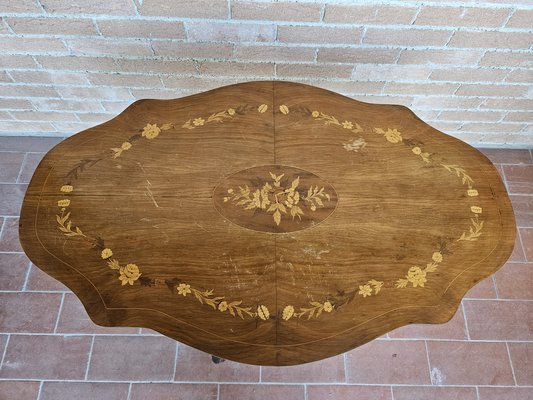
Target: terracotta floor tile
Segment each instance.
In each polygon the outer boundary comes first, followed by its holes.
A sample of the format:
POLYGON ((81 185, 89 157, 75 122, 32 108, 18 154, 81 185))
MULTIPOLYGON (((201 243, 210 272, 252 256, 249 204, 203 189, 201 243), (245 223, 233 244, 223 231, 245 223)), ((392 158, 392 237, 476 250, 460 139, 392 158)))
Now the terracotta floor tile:
POLYGON ((493 281, 492 276, 490 276, 477 284, 467 292, 464 298, 475 298, 479 299, 492 298, 496 298, 496 293, 493 281))
POLYGON ((508 186, 509 192, 513 194, 533 194, 533 165, 505 165, 503 167, 506 179, 508 186))
POLYGON ((34 381, 0 381, 0 399, 7 400, 37 400, 39 391, 40 382, 34 381))
POLYGON ((52 333, 54 329, 58 313, 62 295, 58 294, 36 293, 20 292, 18 293, 0 293, 0 331, 8 333, 30 332, 41 333, 52 333))
POLYGON ((12 254, 0 253, 0 290, 22 290, 30 263, 29 259, 23 254, 12 254))
POLYGON ((0 184, 0 215, 5 216, 17 216, 19 215, 22 202, 27 186, 26 184, 0 184))
POLYGON ((466 332, 464 322, 464 316, 460 307, 458 310, 450 321, 444 324, 418 324, 408 325, 397 329, 389 333, 389 338, 400 338, 443 339, 466 339, 466 332))
POLYGON ((17 181, 24 157, 24 153, 18 153, 0 152, 0 182, 5 183, 13 183, 17 182, 17 181))
POLYGON ((22 168, 19 179, 19 183, 29 183, 32 176, 35 170, 42 159, 46 153, 28 153, 22 168))
POLYGON ((0 334, 0 349, 1 353, 0 354, 3 354, 7 341, 8 335, 4 335, 0 334))
POLYGON ((303 400, 305 396, 303 385, 272 385, 258 384, 254 385, 250 384, 222 384, 220 387, 220 393, 219 400, 235 400, 239 399, 246 400, 303 400))
POLYGON ((478 149, 483 153, 495 164, 532 164, 533 162, 529 150, 525 149, 478 149))
POLYGON ((23 252, 22 248, 19 241, 18 228, 18 218, 5 218, 3 228, 0 237, 0 251, 7 252, 23 252))
POLYGON ((477 400, 477 396, 475 387, 442 387, 428 386, 424 387, 402 386, 393 386, 394 400, 431 400, 435 399, 440 400, 477 400))
POLYGON ((522 388, 504 387, 506 388, 498 387, 479 387, 479 400, 526 400, 533 399, 533 388, 522 388))
POLYGON ((512 202, 513 208, 515 214, 516 222, 518 227, 533 227, 533 196, 529 195, 511 195, 510 198, 512 202))
POLYGON ((516 379, 518 385, 533 386, 533 343, 508 343, 512 363, 516 379))
POLYGON ((516 299, 533 300, 533 264, 517 263, 508 263, 498 271, 495 276, 499 297, 502 299, 516 299))
POLYGON ((373 386, 339 385, 308 385, 307 390, 307 400, 376 400, 387 400, 391 399, 391 391, 389 386, 373 386))
POLYGON ((4 361, 0 374, 0 378, 43 379, 84 379, 91 341, 91 336, 64 336, 42 335, 11 335, 4 361))
POLYGON ((433 384, 442 385, 513 385, 512 373, 505 343, 477 342, 436 342, 428 341, 428 350, 433 384))
POLYGON ((533 340, 533 306, 533 302, 515 301, 467 300, 464 303, 468 329, 470 334, 470 338, 476 340, 533 340))
POLYGON ((130 400, 144 400, 148 399, 153 400, 217 400, 217 384, 199 384, 175 383, 173 384, 133 384, 131 390, 130 400))
POLYGON ((37 137, 0 137, 0 151, 10 151, 33 152, 46 152, 54 146, 63 140, 63 138, 37 137))
POLYGON ((57 328, 57 333, 77 333, 100 334, 135 334, 138 332, 138 328, 132 327, 105 327, 99 326, 92 322, 81 302, 76 295, 70 293, 65 295, 62 309, 57 328))
POLYGON ((347 381, 353 383, 392 384, 430 384, 429 373, 427 362, 427 356, 424 341, 379 340, 370 342, 347 353, 347 381))
POLYGON ((524 262, 527 260, 526 259, 522 244, 521 245, 521 240, 519 236, 519 232, 517 232, 515 244, 515 246, 511 255, 507 261, 510 262, 524 262))
POLYGON ((177 381, 210 381, 214 382, 218 381, 229 382, 259 382, 259 367, 233 362, 228 360, 219 364, 214 364, 210 355, 201 351, 180 343, 178 351, 175 379, 177 381))
POLYGON ((533 228, 521 228, 519 229, 525 256, 526 260, 529 262, 533 262, 533 228))
POLYGON ((129 384, 125 383, 99 383, 85 382, 81 383, 73 382, 44 382, 39 400, 126 400, 128 397, 129 384))
POLYGON ((67 292, 71 292, 68 288, 60 282, 50 276, 34 265, 32 264, 30 268, 26 290, 33 291, 50 291, 67 292))
POLYGON ((276 382, 299 383, 307 382, 312 383, 339 382, 345 382, 344 356, 340 355, 319 361, 296 366, 282 367, 268 367, 266 366, 262 368, 261 379, 262 382, 276 382))
POLYGON ((168 381, 172 379, 174 365, 176 342, 166 337, 104 336, 96 336, 94 343, 88 376, 90 380, 136 380, 159 381, 168 381))

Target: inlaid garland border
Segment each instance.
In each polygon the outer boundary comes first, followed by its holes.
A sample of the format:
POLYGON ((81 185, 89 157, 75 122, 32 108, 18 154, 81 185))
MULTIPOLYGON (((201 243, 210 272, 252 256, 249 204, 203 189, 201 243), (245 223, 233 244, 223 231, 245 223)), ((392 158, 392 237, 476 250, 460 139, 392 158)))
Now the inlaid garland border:
MULTIPOLYGON (((56 203, 60 210, 56 217, 59 229, 66 237, 77 237, 90 243, 110 269, 116 271, 122 286, 131 285, 138 281, 141 286, 167 286, 172 292, 185 297, 191 294, 199 302, 221 312, 243 319, 247 317, 260 319, 265 321, 273 317, 265 305, 260 304, 256 306, 242 305, 242 300, 229 300, 225 296, 215 295, 212 289, 208 290, 197 288, 179 278, 165 279, 143 275, 138 265, 134 263, 121 264, 114 256, 113 250, 106 246, 103 238, 87 236, 80 227, 73 224, 70 211, 71 201, 70 196, 74 190, 73 181, 77 179, 80 173, 106 158, 116 159, 131 149, 139 139, 153 140, 165 131, 176 130, 176 125, 169 123, 160 125, 147 123, 144 127, 118 147, 114 147, 95 158, 82 160, 66 175, 67 183, 59 188, 62 198, 56 203)), ((432 154, 423 150, 422 145, 414 140, 404 138, 402 133, 396 129, 374 127, 372 133, 383 136, 388 143, 403 145, 426 164, 436 164, 460 179, 463 186, 467 187, 466 194, 474 202, 469 206, 470 220, 469 227, 457 238, 449 242, 440 240, 425 267, 415 265, 409 268, 404 276, 387 285, 382 281, 372 279, 349 291, 339 291, 334 295, 327 295, 320 301, 311 300, 304 306, 296 307, 291 304, 286 305, 281 312, 281 318, 286 321, 292 318, 318 318, 323 312, 330 313, 342 306, 351 302, 357 296, 366 297, 378 295, 384 286, 398 289, 424 287, 427 282, 429 274, 435 272, 451 249, 463 241, 476 241, 482 234, 484 222, 480 216, 483 210, 474 200, 478 195, 473 179, 458 165, 440 163, 434 159, 432 154)), ((220 111, 207 116, 201 116, 187 120, 180 128, 191 130, 215 122, 221 123, 252 111, 264 113, 269 109, 267 104, 256 106, 245 105, 220 111)), ((300 106, 290 108, 286 105, 280 105, 279 110, 284 116, 292 112, 301 114, 325 125, 347 130, 355 134, 365 132, 357 122, 345 120, 342 122, 335 116, 300 106)), ((361 136, 343 144, 344 149, 349 152, 357 152, 365 148, 367 143, 361 136)))

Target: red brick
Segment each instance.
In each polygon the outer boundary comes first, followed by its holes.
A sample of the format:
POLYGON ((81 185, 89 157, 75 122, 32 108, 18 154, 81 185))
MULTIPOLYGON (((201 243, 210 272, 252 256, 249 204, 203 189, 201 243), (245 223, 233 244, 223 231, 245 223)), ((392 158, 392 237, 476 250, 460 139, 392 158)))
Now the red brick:
POLYGON ((463 131, 474 132, 480 132, 488 134, 494 132, 494 133, 511 132, 518 132, 522 130, 526 126, 525 124, 507 123, 500 123, 496 124, 492 123, 483 123, 475 122, 477 123, 472 123, 464 122, 460 129, 463 131))
POLYGON ((533 336, 533 331, 531 327, 533 323, 533 303, 517 301, 467 300, 464 305, 467 320, 467 324, 471 339, 488 340, 532 340, 533 336))
POLYGON ((357 65, 354 74, 353 78, 357 80, 391 81, 419 80, 426 81, 431 72, 431 68, 427 67, 416 67, 400 65, 377 65, 364 64, 362 65, 357 65))
POLYGON ((276 62, 299 61, 310 62, 314 61, 315 55, 315 49, 311 47, 299 47, 254 45, 237 45, 234 52, 234 57, 241 61, 261 61, 276 62))
MULTIPOLYGON (((18 218, 5 218, 3 227, 0 238, 0 251, 11 252, 21 252, 23 251, 19 241, 18 230, 18 225, 19 221, 18 218)), ((1 191, 2 185, 0 185, 0 194, 2 193, 1 191)), ((7 199, 9 200, 13 196, 9 196, 7 199)), ((15 185, 18 186, 23 186, 21 185, 15 185)), ((18 214, 18 211, 15 213, 18 214)), ((0 199, 2 199, 1 195, 0 199)))
POLYGON ((3 121, 0 125, 0 135, 3 133, 12 134, 13 132, 29 134, 30 135, 40 134, 41 133, 52 134, 56 132, 55 127, 51 123, 45 122, 18 121, 13 120, 14 121, 3 121))
POLYGON ((388 333, 390 338, 397 338, 442 339, 466 339, 466 332, 464 322, 464 316, 460 307, 456 313, 450 321, 444 324, 415 324, 402 327, 388 333))
POLYGON ((512 202, 517 225, 519 227, 533 227, 533 197, 529 195, 511 195, 510 197, 512 202))
POLYGON ((430 384, 427 362, 427 355, 424 341, 382 340, 375 340, 346 353, 347 363, 347 381, 353 383, 390 384, 430 384))
POLYGON ((48 84, 71 85, 86 85, 89 83, 84 73, 65 72, 49 71, 11 71, 11 75, 15 82, 27 84, 37 83, 38 84, 48 84))
POLYGON ((533 194, 533 165, 504 165, 504 171, 508 187, 509 193, 520 194, 533 194))
POLYGON ((517 9, 511 17, 506 25, 506 28, 524 28, 531 29, 531 22, 533 19, 533 10, 517 9))
POLYGON ((93 0, 89 3, 82 0, 73 0, 66 2, 62 0, 39 0, 45 10, 49 13, 81 14, 98 14, 127 15, 131 15, 135 14, 133 3, 128 0, 119 0, 111 2, 104 0, 93 0))
MULTIPOLYGON (((33 108, 32 103, 27 100, 19 99, 3 98, 5 99, 0 98, 0 108, 11 109, 11 110, 24 109, 31 109, 33 108)), ((0 145, 1 147, 1 142, 0 145)))
POLYGON ((0 378, 37 379, 84 379, 91 342, 91 337, 69 336, 11 335, 0 374, 0 378))
POLYGON ((519 230, 525 256, 528 262, 533 262, 533 228, 520 228, 519 230))
POLYGON ((529 150, 523 149, 480 149, 493 163, 500 164, 533 164, 533 159, 530 154, 529 150))
POLYGON ((200 351, 186 345, 180 344, 178 351, 177 363, 176 368, 175 381, 198 381, 217 382, 221 381, 226 382, 259 382, 259 367, 247 365, 230 361, 226 361, 220 364, 214 364, 211 359, 211 355, 200 351))
POLYGON ((186 59, 192 58, 197 59, 212 59, 229 58, 232 54, 233 48, 232 44, 198 43, 178 42, 174 41, 155 40, 151 43, 156 56, 167 56, 175 58, 186 59))
POLYGON ((36 59, 44 68, 51 69, 55 69, 79 71, 111 71, 115 72, 117 68, 113 58, 109 57, 86 57, 77 55, 75 56, 37 56, 36 59))
POLYGON ((363 30, 362 28, 342 28, 322 26, 280 26, 278 29, 278 34, 277 39, 279 42, 294 43, 315 43, 338 44, 360 44, 363 30))
POLYGON ((355 399, 364 400, 368 399, 377 400, 387 400, 391 399, 391 392, 389 387, 373 386, 338 385, 309 385, 307 388, 307 400, 351 400, 355 399))
POLYGON ((533 100, 529 99, 515 99, 509 98, 511 99, 487 99, 481 106, 481 108, 506 109, 513 110, 523 110, 530 111, 533 107, 533 100))
POLYGON ((19 151, 24 152, 28 151, 33 152, 45 152, 49 150, 58 143, 62 141, 62 138, 32 137, 18 137, 15 136, 11 137, 0 137, 0 151, 19 151))
POLYGON ((360 24, 368 25, 369 24, 411 24, 417 12, 417 7, 405 7, 394 5, 389 6, 385 5, 347 5, 327 4, 324 17, 325 22, 339 23, 360 24))
POLYGON ((242 1, 237 0, 232 2, 232 19, 239 19, 263 20, 286 21, 299 21, 306 22, 319 21, 321 17, 321 10, 322 6, 320 4, 284 2, 268 3, 262 3, 242 1))
POLYGON ((108 39, 70 39, 66 41, 72 54, 77 55, 94 55, 117 56, 123 56, 124 54, 128 54, 128 56, 147 56, 152 55, 151 45, 145 40, 130 40, 108 39))
POLYGON ((24 153, 7 153, 0 153, 0 182, 7 183, 16 183, 24 157, 24 153))
POLYGON ((305 396, 304 387, 303 385, 269 385, 259 384, 255 385, 245 384, 220 384, 220 391, 219 400, 233 400, 237 399, 256 400, 263 400, 267 398, 270 400, 304 400, 305 396))
MULTIPOLYGON (((490 97, 488 96, 497 97, 526 97, 528 90, 527 86, 509 85, 492 85, 466 84, 462 84, 455 94, 459 96, 479 96, 490 97)), ((506 79, 507 81, 510 79, 506 79)))
POLYGON ((123 74, 119 73, 111 74, 100 74, 90 73, 88 77, 90 82, 94 85, 110 87, 118 86, 127 87, 163 87, 158 76, 150 75, 123 74))
POLYGON ((338 356, 332 357, 316 362, 309 363, 301 365, 286 367, 262 367, 261 378, 261 382, 282 382, 295 383, 306 382, 310 383, 317 382, 345 382, 344 358, 343 354, 338 356))
POLYGON ((133 20, 122 20, 124 19, 110 20, 98 20, 97 22, 98 26, 103 36, 114 37, 145 38, 158 38, 181 39, 185 39, 186 37, 184 27, 182 22, 159 21, 133 20))
POLYGON ((368 48, 320 48, 318 51, 318 62, 341 62, 359 64, 365 63, 374 64, 394 64, 400 52, 400 49, 368 48))
POLYGON ((71 333, 72 334, 80 333, 93 334, 134 334, 138 332, 138 328, 132 327, 105 327, 99 326, 92 322, 81 302, 76 295, 70 293, 65 295, 65 297, 57 327, 57 332, 65 334, 71 333))
MULTIPOLYGON (((342 93, 348 93, 352 94, 356 93, 363 94, 377 94, 381 93, 383 86, 383 82, 355 81, 352 80, 348 81, 340 81, 336 80, 334 81, 325 79, 323 80, 313 80, 313 85, 319 87, 330 90, 342 93)), ((303 81, 304 84, 308 82, 303 81)))
MULTIPOLYGON (((190 90, 207 91, 222 86, 239 82, 242 80, 235 78, 199 77, 195 76, 187 77, 171 76, 161 77, 165 87, 174 89, 185 90, 190 90)), ((140 92, 132 90, 132 93, 136 94, 140 92)), ((175 95, 177 91, 171 91, 175 95)))
POLYGON ((480 82, 484 81, 492 83, 502 81, 508 72, 504 70, 487 69, 469 68, 455 68, 451 69, 445 68, 447 69, 437 69, 432 72, 430 76, 430 80, 443 81, 475 81, 480 82))
POLYGON ((525 49, 529 48, 533 39, 533 34, 522 32, 509 32, 487 31, 479 31, 475 32, 469 31, 455 31, 451 39, 448 44, 449 47, 468 48, 491 48, 514 49, 525 49))
POLYGON ((38 65, 35 61, 32 56, 26 55, 0 55, 0 67, 7 69, 34 68, 38 67, 38 65))
POLYGON ((504 121, 515 122, 528 122, 528 123, 533 120, 533 113, 523 112, 510 112, 505 116, 504 121))
POLYGON ((477 98, 463 98, 435 97, 422 97, 420 98, 415 98, 413 104, 414 107, 432 108, 437 108, 441 109, 448 108, 475 108, 479 106, 482 102, 482 100, 477 98))
POLYGON ((272 77, 274 70, 273 64, 259 63, 247 63, 225 62, 214 62, 206 61, 198 63, 198 72, 203 75, 226 76, 244 76, 247 78, 258 76, 263 77, 272 77))
POLYGON ((445 84, 423 83, 418 84, 408 83, 401 83, 392 81, 394 82, 387 82, 384 88, 383 93, 390 94, 411 94, 415 95, 419 94, 428 95, 451 95, 459 88, 460 84, 445 84))
POLYGON ((426 400, 430 399, 447 400, 477 400, 476 388, 470 387, 423 387, 393 386, 394 400, 426 400))
POLYGON ((27 86, 12 84, 6 84, 2 86, 2 96, 19 97, 51 97, 58 98, 59 96, 55 88, 46 86, 27 86))
POLYGON ((12 53, 22 53, 24 54, 29 53, 58 52, 66 52, 67 49, 62 40, 51 38, 43 38, 11 36, 2 37, 2 51, 12 53))
POLYGON ((189 40, 200 41, 218 41, 241 42, 271 42, 275 40, 276 36, 276 26, 272 24, 245 24, 227 23, 205 22, 189 22, 187 25, 187 35, 189 40))
POLYGON ((50 291, 67 292, 71 291, 63 284, 50 276, 34 265, 32 263, 31 267, 26 288, 26 290, 31 291, 50 291))
MULTIPOLYGON (((128 100, 134 100, 127 88, 109 87, 58 87, 57 89, 63 99, 72 100, 86 99, 99 100, 111 100, 115 101, 128 100)), ((60 113, 60 115, 66 115, 66 113, 60 113)), ((77 119, 73 119, 72 121, 77 121, 77 119)))
POLYGON ((75 382, 44 382, 39 400, 67 400, 71 399, 82 400, 126 400, 128 397, 129 384, 125 383, 109 383, 75 382))
POLYGON ((39 390, 40 382, 32 381, 0 381, 0 394, 2 397, 2 399, 8 400, 12 399, 21 400, 34 400, 38 399, 39 390))
POLYGON ((494 27, 492 28, 500 27, 505 23, 511 10, 503 8, 497 9, 486 8, 462 7, 437 7, 423 6, 416 18, 415 25, 420 25, 441 26, 439 25, 458 27, 494 27))
POLYGON ((473 342, 427 342, 433 384, 438 385, 513 385, 512 373, 505 343, 473 342))
POLYGON ((486 278, 478 283, 465 294, 464 298, 471 299, 496 299, 496 292, 492 276, 488 276, 490 277, 486 278))
POLYGON ((34 99, 33 103, 36 109, 42 111, 59 111, 63 110, 78 111, 102 111, 102 107, 100 102, 96 101, 86 100, 68 100, 60 99, 62 100, 50 99, 34 99))
MULTIPOLYGON (((522 69, 518 70, 513 70, 509 73, 505 79, 506 82, 521 83, 530 84, 533 80, 533 71, 529 70, 522 69)), ((507 95, 507 97, 528 97, 525 91, 523 96, 516 96, 513 91, 512 93, 507 95)), ((514 86, 518 88, 523 88, 522 86, 518 86, 514 86)))
POLYGON ((503 67, 525 67, 525 68, 533 66, 533 54, 530 52, 522 52, 500 51, 487 51, 481 60, 479 64, 482 66, 503 67))
POLYGON ((292 77, 309 77, 320 78, 324 76, 347 79, 351 77, 353 67, 349 65, 337 65, 315 64, 276 64, 276 75, 283 78, 292 77))
POLYGON ((90 380, 133 380, 166 381, 171 380, 174 366, 176 342, 166 337, 106 336, 96 336, 94 343, 88 376, 90 380))
POLYGON ((479 400, 522 400, 529 399, 533 398, 533 388, 504 387, 479 387, 479 400))
POLYGON ((443 30, 407 29, 398 29, 368 28, 365 34, 362 42, 365 44, 394 45, 409 46, 444 46, 448 41, 451 35, 451 31, 443 30))
POLYGON ((9 25, 15 33, 20 34, 73 35, 96 35, 97 33, 91 20, 89 19, 76 19, 54 18, 49 17, 43 18, 29 18, 7 17, 7 21, 9 25))
POLYGON ((533 343, 509 343, 508 345, 516 381, 518 385, 531 385, 533 382, 533 343))
MULTIPOLYGON (((6 254, 0 253, 0 276, 2 276, 2 280, 0 280, 0 290, 22 290, 26 277, 30 263, 28 258, 22 254, 6 254)), ((0 218, 0 228, 2 223, 0 218)))
POLYGON ((0 302, 2 310, 0 318, 0 331, 11 333, 26 332, 53 333, 61 301, 61 294, 31 293, 0 293, 0 302))
POLYGON ((157 0, 143 0, 139 8, 141 15, 169 16, 187 18, 217 18, 226 19, 228 16, 228 4, 226 0, 197 0, 193 2, 182 0, 167 1, 157 0))
POLYGON ((32 0, 22 0, 14 2, 10 0, 0 0, 0 8, 3 13, 42 13, 42 10, 38 6, 36 2, 32 0))
POLYGON ((51 122, 78 121, 75 114, 59 112, 42 112, 36 111, 30 110, 32 111, 11 111, 11 113, 17 120, 28 121, 46 121, 51 122))
POLYGON ((210 400, 208 399, 217 400, 217 384, 195 384, 183 383, 155 384, 151 383, 149 384, 132 384, 131 393, 129 400, 143 400, 147 399, 154 400, 210 400))

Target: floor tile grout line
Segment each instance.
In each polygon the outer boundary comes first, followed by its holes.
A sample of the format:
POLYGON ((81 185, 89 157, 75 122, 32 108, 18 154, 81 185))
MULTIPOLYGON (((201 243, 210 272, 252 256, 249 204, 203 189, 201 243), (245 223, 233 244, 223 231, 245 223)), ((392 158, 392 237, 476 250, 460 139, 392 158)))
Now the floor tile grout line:
POLYGON ((262 383, 262 376, 263 374, 262 367, 260 364, 259 369, 259 383, 262 383))
POLYGON ((83 381, 87 381, 89 376, 90 363, 91 363, 92 356, 95 339, 95 336, 93 335, 90 347, 89 352, 86 369, 83 381))
POLYGON ((495 274, 494 274, 491 276, 495 292, 496 298, 498 300, 500 300, 500 297, 498 288, 495 274))
POLYGON ((43 381, 40 381, 39 389, 38 391, 37 400, 40 400, 41 398, 42 393, 42 389, 44 385, 45 380, 41 380, 43 381))
POLYGON ((507 352, 511 370, 515 386, 518 386, 517 383, 515 372, 513 364, 509 346, 507 341, 506 340, 505 344, 507 352))
POLYGON ((217 382, 217 400, 220 400, 220 383, 217 382))
POLYGON ((21 183, 20 180, 22 173, 24 170, 27 160, 28 153, 24 153, 24 154, 20 167, 19 172, 16 179, 15 183, 21 183))
POLYGON ((477 400, 480 400, 479 393, 479 388, 476 384, 475 388, 476 392, 476 396, 477 400))
POLYGON ((127 397, 127 400, 130 400, 131 398, 131 392, 133 383, 131 382, 129 382, 127 397))
POLYGON ((27 286, 29 279, 30 274, 32 269, 32 263, 30 260, 28 263, 28 269, 26 273, 24 282, 23 286, 21 290, 21 292, 26 292, 27 290, 27 286))
POLYGON ((12 335, 8 334, 4 348, 1 359, 0 360, 0 371, 2 370, 3 366, 9 343, 11 336, 12 335))
POLYGON ((391 399, 392 400, 394 400, 394 392, 392 384, 390 387, 391 399))
POLYGON ((347 383, 348 383, 348 378, 347 361, 347 352, 343 353, 343 357, 344 373, 344 382, 347 383))
POLYGON ((465 327, 465 331, 467 336, 467 340, 470 341, 471 341, 470 333, 469 331, 467 318, 464 305, 464 301, 462 299, 461 304, 461 310, 462 310, 465 327))
POLYGON ((175 382, 175 378, 177 369, 177 363, 179 355, 179 350, 180 346, 179 342, 176 341, 175 348, 174 362, 173 369, 173 373, 171 379, 171 381, 175 382))
POLYGON ((431 370, 431 364, 429 355, 429 351, 428 347, 427 340, 424 340, 424 345, 425 347, 427 364, 429 381, 433 384, 433 382, 431 370))
POLYGON ((303 385, 304 389, 304 400, 308 400, 307 384, 308 383, 304 383, 303 385))
POLYGON ((53 333, 57 333, 57 330, 60 318, 63 308, 65 296, 65 293, 62 293, 61 299, 54 327, 54 329, 53 333))

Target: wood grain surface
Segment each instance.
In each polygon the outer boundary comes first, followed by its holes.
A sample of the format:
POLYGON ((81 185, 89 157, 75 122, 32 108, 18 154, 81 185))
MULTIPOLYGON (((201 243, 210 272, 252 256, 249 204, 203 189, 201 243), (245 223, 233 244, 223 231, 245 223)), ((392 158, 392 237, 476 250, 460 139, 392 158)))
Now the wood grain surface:
POLYGON ((81 299, 90 317, 99 325, 147 327, 219 357, 252 364, 291 365, 322 359, 351 349, 408 323, 444 323, 453 316, 464 294, 478 282, 496 271, 510 255, 515 241, 515 223, 511 204, 495 167, 478 150, 427 125, 405 107, 358 102, 328 91, 296 83, 263 81, 232 85, 182 99, 137 101, 112 120, 66 139, 45 156, 30 182, 21 212, 20 229, 21 244, 34 264, 69 287, 81 299))

